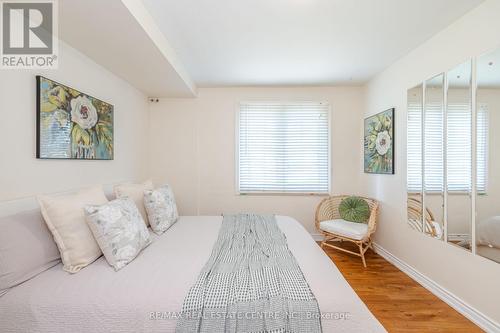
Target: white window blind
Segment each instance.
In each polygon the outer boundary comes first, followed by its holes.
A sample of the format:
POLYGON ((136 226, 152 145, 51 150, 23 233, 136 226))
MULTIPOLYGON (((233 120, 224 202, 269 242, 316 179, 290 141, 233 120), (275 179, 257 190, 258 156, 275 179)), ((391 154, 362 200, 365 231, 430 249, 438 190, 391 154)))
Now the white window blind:
POLYGON ((329 104, 317 102, 289 103, 263 103, 251 102, 240 104, 239 118, 238 159, 238 180, 240 193, 276 192, 305 193, 328 193, 330 181, 329 162, 329 104))
POLYGON ((425 126, 424 130, 425 136, 425 155, 425 169, 424 176, 425 192, 444 192, 444 135, 443 131, 444 127, 444 115, 442 105, 441 103, 427 103, 425 113, 425 126))
POLYGON ((489 144, 488 146, 489 138, 489 117, 488 108, 485 104, 479 106, 477 114, 477 134, 476 132, 477 139, 476 143, 477 149, 477 157, 476 155, 477 165, 476 175, 477 177, 476 190, 481 193, 486 193, 488 190, 488 178, 489 144))
POLYGON ((447 173, 448 191, 453 192, 471 192, 472 172, 471 168, 472 150, 471 136, 472 116, 470 106, 466 103, 448 104, 447 117, 447 173))
POLYGON ((422 105, 419 103, 411 103, 408 105, 407 126, 407 181, 408 191, 413 192, 422 192, 422 105))
MULTIPOLYGON (((471 114, 468 104, 448 104, 447 117, 447 144, 446 148, 447 160, 447 183, 449 192, 469 192, 471 188, 471 161, 472 155, 471 132, 471 114)), ((444 161, 443 154, 444 124, 443 113, 440 105, 427 105, 425 117, 425 191, 430 192, 442 192, 444 188, 444 161)), ((407 155, 408 170, 407 177, 408 191, 413 192, 422 192, 422 149, 421 145, 422 139, 422 112, 420 104, 409 104, 408 109, 407 155)), ((488 108, 484 105, 477 110, 477 138, 476 142, 477 148, 477 191, 483 193, 487 191, 488 161, 488 108)))

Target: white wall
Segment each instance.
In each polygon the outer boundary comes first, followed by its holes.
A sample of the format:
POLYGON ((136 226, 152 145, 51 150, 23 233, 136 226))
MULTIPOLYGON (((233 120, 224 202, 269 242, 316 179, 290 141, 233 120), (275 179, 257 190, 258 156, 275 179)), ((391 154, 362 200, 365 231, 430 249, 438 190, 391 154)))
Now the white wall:
POLYGON ((231 212, 250 211, 265 213, 273 213, 293 216, 305 226, 309 232, 314 233, 314 214, 316 206, 323 197, 313 196, 274 196, 254 195, 236 196, 235 181, 235 121, 239 102, 249 100, 308 100, 329 101, 332 111, 332 192, 337 194, 344 193, 356 193, 360 187, 358 180, 362 167, 362 150, 359 142, 362 132, 359 122, 362 117, 363 107, 363 89, 355 87, 341 87, 335 88, 320 87, 316 88, 200 88, 197 99, 163 99, 157 104, 151 104, 151 164, 153 180, 157 182, 168 182, 173 186, 181 215, 218 215, 231 212))
POLYGON ((124 180, 141 179, 147 177, 148 136, 149 116, 146 96, 125 82, 64 43, 60 42, 59 66, 57 70, 34 71, 20 70, 0 70, 0 201, 29 196, 42 192, 56 192, 93 184, 118 182, 124 180), (114 105, 115 137, 115 160, 109 161, 39 160, 35 158, 36 150, 36 82, 34 76, 38 74, 42 75, 108 102, 114 105))
POLYGON ((500 11, 500 1, 488 0, 391 66, 372 80, 367 86, 366 115, 370 115, 391 107, 396 107, 396 176, 362 175, 361 182, 364 186, 364 192, 377 198, 381 201, 380 225, 376 235, 376 242, 393 254, 494 320, 500 323, 500 265, 450 245, 411 230, 405 222, 406 216, 406 182, 406 90, 439 73, 450 69, 471 57, 479 55, 500 45, 500 21, 497 16, 500 11))

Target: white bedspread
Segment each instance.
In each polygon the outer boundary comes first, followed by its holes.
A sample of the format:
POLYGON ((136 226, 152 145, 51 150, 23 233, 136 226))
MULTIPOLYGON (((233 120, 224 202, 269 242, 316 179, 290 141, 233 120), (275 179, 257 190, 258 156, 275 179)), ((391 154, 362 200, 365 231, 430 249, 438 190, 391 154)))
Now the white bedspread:
POLYGON ((492 216, 478 223, 476 228, 477 238, 477 244, 480 245, 500 249, 500 216, 492 216))
MULTIPOLYGON (((154 242, 130 264, 116 273, 103 257, 78 273, 72 275, 62 270, 60 265, 54 267, 10 291, 0 298, 0 333, 13 332, 90 332, 95 333, 120 332, 174 332, 176 320, 167 318, 169 314, 179 312, 185 296, 209 257, 222 221, 222 216, 210 217, 183 217, 162 236, 153 236, 154 242)), ((322 326, 324 332, 343 332, 364 333, 385 331, 348 284, 336 267, 317 245, 303 227, 295 220, 289 217, 277 216, 278 224, 287 237, 290 249, 296 258, 318 302, 323 315, 322 326)))

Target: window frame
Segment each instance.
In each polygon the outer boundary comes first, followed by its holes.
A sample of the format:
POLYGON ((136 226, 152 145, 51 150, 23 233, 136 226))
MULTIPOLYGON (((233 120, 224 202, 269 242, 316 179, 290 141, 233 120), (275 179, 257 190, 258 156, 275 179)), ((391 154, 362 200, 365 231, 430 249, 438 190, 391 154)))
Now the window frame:
POLYGON ((323 100, 265 100, 243 100, 237 103, 235 107, 235 135, 234 139, 235 149, 235 194, 238 196, 246 196, 250 195, 259 196, 330 196, 332 187, 332 149, 331 145, 332 137, 332 107, 329 101, 323 100), (328 148, 327 151, 328 171, 327 178, 327 191, 325 192, 316 191, 312 192, 272 191, 241 191, 240 188, 240 132, 240 118, 241 106, 244 104, 260 104, 258 103, 280 105, 295 104, 293 105, 315 103, 327 105, 327 137, 328 148))

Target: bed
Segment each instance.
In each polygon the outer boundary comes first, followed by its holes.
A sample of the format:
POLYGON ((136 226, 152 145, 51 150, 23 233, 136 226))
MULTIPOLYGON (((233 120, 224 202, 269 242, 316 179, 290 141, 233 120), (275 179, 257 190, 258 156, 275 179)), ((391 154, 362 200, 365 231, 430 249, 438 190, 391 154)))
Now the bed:
POLYGON ((477 224, 476 231, 476 253, 484 257, 500 263, 500 216, 490 216, 490 217, 481 221, 477 224))
MULTIPOLYGON (((208 259, 222 223, 222 216, 184 216, 162 236, 152 235, 154 241, 129 265, 116 273, 102 257, 75 275, 62 270, 60 264, 13 288, 0 298, 0 332, 173 332, 176 326, 175 314, 181 311, 184 298, 208 259)), ((335 266, 314 241, 301 224, 292 218, 284 216, 277 216, 278 225, 287 237, 289 247, 298 262, 311 289, 317 298, 322 315, 322 328, 324 332, 385 332, 383 327, 359 298, 335 266)))

